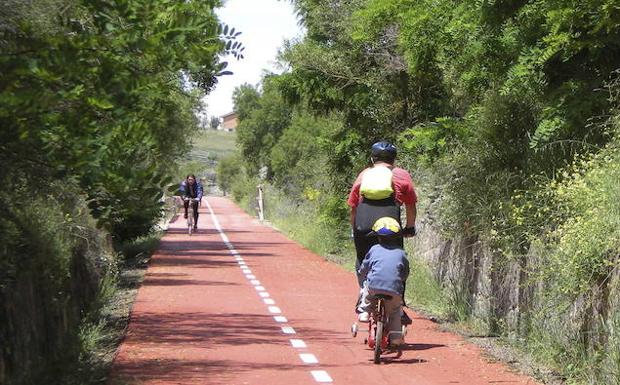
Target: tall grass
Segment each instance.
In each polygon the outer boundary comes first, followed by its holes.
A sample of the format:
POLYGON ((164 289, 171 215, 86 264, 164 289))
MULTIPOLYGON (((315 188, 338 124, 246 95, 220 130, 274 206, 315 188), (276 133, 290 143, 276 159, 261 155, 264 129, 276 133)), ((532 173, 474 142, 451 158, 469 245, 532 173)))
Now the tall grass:
POLYGON ((418 309, 441 318, 446 318, 449 312, 450 308, 448 299, 444 290, 441 286, 434 278, 430 266, 411 248, 409 243, 406 247, 408 253, 410 265, 410 275, 407 281, 406 288, 406 299, 409 306, 413 308, 418 309))
POLYGON ((288 196, 272 186, 265 186, 265 215, 268 220, 294 240, 310 250, 325 257, 329 260, 342 264, 352 269, 354 265, 354 253, 351 240, 348 236, 348 228, 346 224, 339 226, 330 222, 322 215, 316 202, 300 200, 288 196))

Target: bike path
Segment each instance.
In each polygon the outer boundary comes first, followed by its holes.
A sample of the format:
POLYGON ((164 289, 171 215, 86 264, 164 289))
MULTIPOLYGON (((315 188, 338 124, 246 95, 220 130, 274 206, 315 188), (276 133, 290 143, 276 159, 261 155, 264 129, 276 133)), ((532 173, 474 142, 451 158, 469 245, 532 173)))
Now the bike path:
POLYGON ((120 348, 111 372, 110 384, 311 384, 324 383, 364 385, 369 384, 429 384, 539 384, 530 378, 513 373, 503 365, 486 361, 477 347, 452 334, 439 331, 437 325, 412 313, 414 323, 410 327, 402 357, 377 365, 372 363, 372 352, 363 343, 364 329, 353 339, 348 329, 354 320, 353 305, 357 292, 354 275, 312 253, 246 214, 226 198, 208 197, 200 210, 199 231, 190 237, 186 234, 185 221, 181 218, 171 224, 150 264, 132 310, 127 336, 120 348))

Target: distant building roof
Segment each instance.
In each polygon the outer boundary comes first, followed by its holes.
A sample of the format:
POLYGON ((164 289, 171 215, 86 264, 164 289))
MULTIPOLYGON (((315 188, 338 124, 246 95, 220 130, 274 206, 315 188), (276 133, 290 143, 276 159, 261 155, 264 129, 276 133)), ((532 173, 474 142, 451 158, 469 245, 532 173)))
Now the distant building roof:
POLYGON ((234 117, 236 117, 237 113, 233 111, 226 114, 222 115, 221 114, 221 118, 224 119, 234 117))

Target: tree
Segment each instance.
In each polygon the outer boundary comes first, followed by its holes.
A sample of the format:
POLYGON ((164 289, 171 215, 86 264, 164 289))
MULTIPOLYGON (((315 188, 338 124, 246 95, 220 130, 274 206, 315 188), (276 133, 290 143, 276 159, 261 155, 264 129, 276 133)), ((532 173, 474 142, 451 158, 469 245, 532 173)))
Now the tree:
POLYGON ((233 96, 235 108, 239 121, 237 129, 237 141, 240 146, 241 152, 247 163, 247 168, 251 174, 257 174, 259 169, 264 166, 271 170, 270 156, 271 150, 278 140, 283 130, 289 125, 292 111, 284 102, 280 93, 274 82, 275 77, 267 76, 262 83, 262 92, 251 86, 245 85, 236 89, 233 96))
POLYGON ((212 116, 210 120, 209 127, 214 130, 218 129, 220 125, 220 118, 215 116, 212 116))

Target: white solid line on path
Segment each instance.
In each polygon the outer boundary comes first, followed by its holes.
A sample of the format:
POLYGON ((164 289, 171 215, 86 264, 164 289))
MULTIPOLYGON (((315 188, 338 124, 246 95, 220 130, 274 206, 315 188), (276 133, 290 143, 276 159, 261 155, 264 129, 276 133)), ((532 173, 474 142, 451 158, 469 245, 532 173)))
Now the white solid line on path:
POLYGON ((289 326, 285 326, 281 328, 283 333, 286 334, 296 334, 295 330, 291 327, 289 326))
POLYGON ((266 289, 262 286, 255 286, 255 289, 258 291, 265 291, 266 289))
POLYGON ((271 297, 270 296, 268 292, 260 292, 258 293, 260 297, 265 298, 271 297))
POLYGON ((283 316, 274 316, 274 320, 279 323, 285 323, 287 322, 287 318, 283 316))
POLYGON ((263 301, 265 304, 270 305, 275 305, 275 301, 273 299, 269 298, 264 298, 263 301))
POLYGON ((281 309, 279 307, 275 306, 269 306, 268 309, 270 313, 279 314, 281 313, 281 309))
POLYGON ((311 373, 316 382, 323 383, 330 383, 334 381, 332 379, 326 371, 322 370, 312 370, 311 373))
POLYGON ((251 279, 255 279, 257 278, 253 275, 251 274, 246 274, 246 278, 251 279))
POLYGON ((303 340, 299 339, 290 339, 291 345, 295 348, 306 348, 307 346, 305 342, 303 340))
POLYGON ((250 281, 251 284, 256 286, 261 285, 260 281, 255 279, 250 281))

